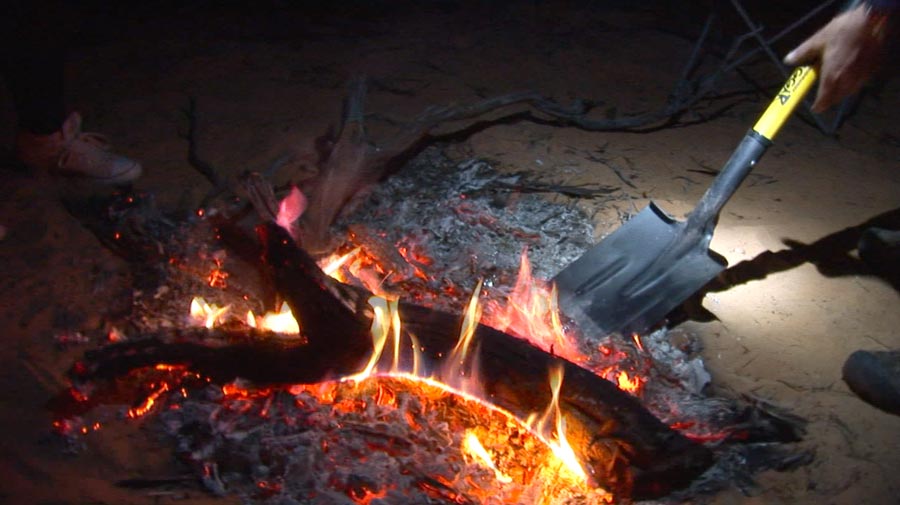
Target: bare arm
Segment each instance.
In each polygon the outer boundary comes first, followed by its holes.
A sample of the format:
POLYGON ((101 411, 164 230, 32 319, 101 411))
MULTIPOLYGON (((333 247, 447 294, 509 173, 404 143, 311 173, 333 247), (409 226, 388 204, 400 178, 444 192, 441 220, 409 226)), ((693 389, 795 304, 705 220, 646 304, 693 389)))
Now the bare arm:
POLYGON ((812 109, 818 113, 826 110, 846 97, 856 93, 875 72, 887 46, 890 13, 894 12, 897 2, 862 2, 838 15, 813 35, 789 53, 784 60, 787 65, 814 64, 819 65, 820 79, 816 98, 812 109))

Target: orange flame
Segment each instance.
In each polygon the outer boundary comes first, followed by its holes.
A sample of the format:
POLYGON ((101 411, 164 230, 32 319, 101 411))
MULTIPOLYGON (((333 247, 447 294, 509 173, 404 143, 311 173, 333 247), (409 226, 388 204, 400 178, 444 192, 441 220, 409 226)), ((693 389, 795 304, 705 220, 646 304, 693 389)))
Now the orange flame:
POLYGON ((632 377, 626 371, 622 370, 616 376, 616 385, 622 390, 637 396, 642 388, 644 381, 642 378, 636 375, 632 377))
POLYGON ((371 296, 368 301, 374 311, 374 315, 371 329, 371 333, 373 341, 373 352, 367 364, 361 373, 351 378, 358 380, 366 378, 372 374, 381 356, 390 332, 391 323, 394 319, 393 313, 397 311, 397 300, 389 301, 384 298, 376 296, 371 296))
POLYGON ((508 483, 512 482, 512 478, 500 471, 493 461, 493 459, 481 443, 476 434, 470 430, 468 430, 463 440, 462 448, 463 452, 493 471, 498 481, 502 483, 508 483))
POLYGON ((283 303, 279 312, 267 312, 262 316, 256 316, 252 311, 248 311, 247 316, 247 323, 250 327, 268 330, 277 333, 291 335, 298 335, 300 332, 300 326, 287 303, 283 303))
POLYGON ((455 346, 447 358, 445 367, 441 372, 441 378, 450 385, 468 393, 477 395, 479 384, 477 378, 477 363, 471 363, 466 367, 473 338, 482 314, 482 309, 479 303, 479 298, 483 282, 479 280, 467 306, 461 327, 460 336, 455 346))
POLYGON ((534 279, 527 255, 527 251, 523 251, 520 260, 520 269, 516 283, 506 302, 505 308, 495 304, 491 305, 490 316, 486 318, 486 324, 504 332, 513 334, 525 339, 541 349, 574 362, 585 362, 586 356, 579 351, 576 340, 568 335, 563 326, 559 315, 556 286, 548 288, 543 282, 534 279))
MULTIPOLYGON (((245 320, 246 324, 252 328, 262 329, 285 335, 298 335, 300 331, 300 326, 287 303, 282 305, 278 312, 267 312, 261 316, 256 316, 252 310, 247 312, 245 320)), ((219 307, 218 305, 208 303, 201 297, 194 297, 191 302, 189 314, 191 323, 208 328, 213 328, 223 323, 226 314, 230 311, 230 306, 219 307)))
POLYGON ((333 255, 320 263, 320 267, 326 275, 330 276, 344 283, 347 280, 339 273, 341 267, 348 263, 349 260, 355 257, 360 253, 361 247, 357 247, 343 255, 333 255))
POLYGON ((361 247, 357 247, 342 255, 336 253, 318 262, 318 264, 324 273, 341 282, 349 282, 349 275, 356 279, 375 295, 384 296, 391 296, 385 290, 383 285, 393 272, 385 273, 376 258, 372 256, 361 247))
POLYGON ((641 352, 645 352, 645 350, 640 335, 636 333, 632 333, 632 339, 636 346, 641 352))
POLYGON ((220 307, 214 304, 209 304, 201 297, 194 297, 191 302, 190 309, 190 317, 192 322, 198 325, 204 326, 207 328, 213 328, 227 312, 231 306, 220 307))
POLYGON ((564 372, 563 366, 558 363, 550 370, 549 379, 552 395, 551 402, 544 414, 534 427, 539 433, 549 432, 547 422, 552 415, 555 422, 553 427, 554 431, 549 439, 548 444, 567 470, 572 475, 582 482, 587 482, 588 478, 565 434, 565 422, 559 406, 559 398, 564 372))

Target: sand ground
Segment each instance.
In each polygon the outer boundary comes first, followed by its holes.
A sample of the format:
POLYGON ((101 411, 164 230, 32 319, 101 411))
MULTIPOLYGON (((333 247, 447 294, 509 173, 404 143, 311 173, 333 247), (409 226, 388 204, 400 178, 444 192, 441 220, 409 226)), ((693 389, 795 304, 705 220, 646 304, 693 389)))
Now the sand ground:
MULTIPOLYGON (((83 13, 87 36, 74 40, 67 62, 68 101, 85 116, 87 129, 110 134, 120 152, 141 160, 146 171, 135 187, 154 194, 164 209, 199 201, 210 186, 186 163, 181 112, 190 95, 199 101, 201 154, 230 178, 247 169, 263 170, 286 151, 310 152, 313 140, 338 120, 347 79, 362 72, 373 79, 366 108, 377 116, 408 120, 430 105, 468 103, 487 96, 531 88, 563 102, 578 97, 601 101, 599 117, 660 108, 681 70, 702 20, 697 14, 653 2, 640 8, 583 2, 515 2, 502 6, 460 2, 348 4, 328 9, 297 8, 277 1, 249 7, 201 2, 189 6, 83 13)), ((900 420, 857 400, 840 378, 842 361, 855 349, 900 349, 898 292, 855 260, 855 238, 868 221, 900 228, 899 80, 887 78, 865 94, 834 136, 825 135, 806 120, 794 118, 722 214, 712 247, 743 269, 731 286, 706 294, 701 304, 715 319, 686 321, 671 331, 699 335, 716 393, 763 398, 810 420, 803 447, 815 450, 814 463, 791 472, 760 474, 755 497, 731 489, 695 502, 722 504, 895 504, 900 490, 900 420)), ((47 400, 64 386, 63 374, 83 348, 61 349, 53 343, 62 331, 100 329, 106 316, 121 311, 130 282, 127 266, 63 209, 59 196, 70 191, 92 191, 90 185, 14 170, 4 161, 0 209, 3 346, 0 372, 2 500, 7 503, 163 503, 183 496, 156 496, 115 488, 115 480, 161 471, 170 457, 168 450, 129 430, 110 426, 79 455, 64 454, 50 436, 47 400)), ((616 215, 637 211, 652 199, 678 218, 690 209, 712 178, 701 172, 720 167, 780 82, 768 63, 760 60, 724 77, 716 100, 687 115, 682 123, 641 132, 593 132, 525 121, 494 125, 451 140, 450 154, 490 159, 504 169, 527 171, 566 183, 593 182, 618 187, 617 198, 597 209, 591 201, 577 202, 598 217, 597 238, 610 231, 616 215)), ((3 145, 12 143, 13 111, 3 93, 3 145)), ((739 25, 726 19, 716 26, 715 36, 726 41, 739 25)), ((374 141, 391 126, 376 117, 369 124, 374 141)), ((191 492, 188 500, 224 503, 198 491, 191 492)))

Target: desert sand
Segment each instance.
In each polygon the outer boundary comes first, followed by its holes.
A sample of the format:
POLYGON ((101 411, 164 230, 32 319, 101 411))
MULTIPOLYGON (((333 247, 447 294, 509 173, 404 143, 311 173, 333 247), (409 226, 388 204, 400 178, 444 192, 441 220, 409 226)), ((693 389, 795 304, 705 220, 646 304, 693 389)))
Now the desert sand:
MULTIPOLYGON (((314 139, 338 121, 347 80, 361 73, 373 80, 368 96, 369 132, 374 142, 392 126, 378 117, 410 120, 428 106, 473 102, 482 97, 531 89, 564 103, 576 97, 599 101, 598 118, 660 109, 681 72, 707 11, 659 2, 636 7, 627 2, 375 2, 313 7, 269 0, 255 4, 199 2, 185 6, 139 6, 108 13, 96 8, 73 14, 73 24, 81 26, 69 48, 66 71, 68 104, 84 116, 87 130, 109 134, 119 152, 142 161, 145 172, 135 189, 153 194, 164 210, 199 201, 210 187, 208 181, 187 163, 181 109, 195 96, 201 116, 199 139, 202 155, 229 178, 247 169, 263 170, 286 152, 311 153, 314 139)), ((669 330, 698 337, 712 378, 711 393, 764 399, 810 421, 801 448, 815 451, 815 461, 794 471, 762 473, 752 497, 732 488, 693 502, 717 504, 895 504, 900 490, 900 420, 860 401, 841 380, 841 365, 854 349, 900 349, 900 299, 896 290, 857 261, 854 241, 868 223, 900 228, 900 141, 897 118, 900 81, 886 74, 864 93, 833 135, 825 134, 803 114, 790 120, 769 152, 724 210, 711 246, 744 272, 736 282, 701 298, 708 317, 697 316, 669 330)), ((158 475, 171 465, 171 449, 122 426, 108 426, 79 454, 68 454, 52 439, 47 400, 66 386, 64 374, 85 348, 56 346, 61 332, 102 328, 107 318, 128 310, 128 264, 110 252, 60 204, 61 194, 95 191, 90 184, 17 169, 6 156, 0 185, 2 329, 0 501, 7 503, 165 503, 186 497, 120 489, 114 482, 137 475, 158 475)), ((502 169, 551 175, 568 184, 595 183, 617 187, 619 197, 597 209, 589 199, 577 203, 596 216, 598 240, 613 229, 616 217, 640 210, 651 200, 682 219, 765 105, 782 80, 768 59, 758 58, 723 77, 712 99, 685 113, 677 122, 637 131, 595 132, 526 120, 491 125, 447 140, 444 148, 451 157, 487 159, 502 169)), ((789 12, 750 8, 771 33, 805 11, 801 4, 789 12)), ((717 21, 713 37, 720 48, 744 29, 732 13, 717 21)), ((2 145, 12 146, 15 113, 2 86, 2 145)), ((819 16, 775 47, 779 54, 828 17, 819 16)), ((232 503, 236 498, 213 499, 198 488, 188 492, 187 502, 232 503)), ((466 125, 446 125, 448 133, 466 125)))

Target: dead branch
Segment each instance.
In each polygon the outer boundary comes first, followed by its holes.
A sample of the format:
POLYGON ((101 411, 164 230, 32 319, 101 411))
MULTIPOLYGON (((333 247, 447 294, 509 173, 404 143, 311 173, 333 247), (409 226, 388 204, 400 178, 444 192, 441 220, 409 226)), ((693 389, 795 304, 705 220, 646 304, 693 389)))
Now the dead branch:
POLYGON ((383 161, 373 159, 373 147, 368 145, 363 124, 363 109, 366 90, 365 78, 358 77, 350 82, 350 92, 345 104, 340 131, 336 140, 324 157, 317 177, 300 186, 308 200, 308 205, 299 222, 303 247, 312 253, 321 253, 329 249, 329 227, 349 199, 363 188, 382 178, 383 161))
POLYGON ((557 193, 576 198, 592 198, 607 195, 617 190, 617 188, 607 186, 593 187, 586 185, 568 185, 554 184, 537 181, 524 181, 517 183, 507 183, 499 182, 491 184, 491 187, 501 189, 523 193, 557 193))
MULTIPOLYGON (((610 119, 599 119, 588 116, 596 101, 579 99, 567 107, 534 91, 516 92, 492 97, 470 104, 429 107, 414 120, 400 127, 400 131, 378 148, 368 143, 363 125, 363 105, 365 97, 365 79, 359 76, 352 81, 340 133, 325 159, 318 176, 304 185, 304 191, 311 200, 301 223, 303 246, 314 255, 329 249, 328 229, 348 200, 360 190, 385 176, 391 161, 400 158, 420 146, 437 127, 448 122, 471 121, 497 110, 516 105, 524 105, 564 125, 573 126, 592 131, 632 131, 648 128, 673 119, 707 97, 725 71, 725 67, 703 79, 687 80, 686 76, 694 66, 699 51, 696 47, 682 77, 676 84, 665 105, 656 111, 610 119)), ((559 187, 564 192, 583 197, 585 192, 580 189, 559 187)), ((516 111, 491 121, 498 123, 521 113, 516 111)), ((464 131, 472 124, 467 124, 455 131, 464 131)), ((702 43, 709 26, 697 46, 702 43)))
POLYGON ((272 186, 265 180, 261 174, 254 172, 249 172, 242 175, 241 180, 241 184, 246 193, 251 205, 257 212, 263 222, 275 221, 278 214, 278 203, 272 186))
POLYGON ((188 108, 181 110, 188 122, 187 132, 182 137, 188 142, 188 148, 187 159, 190 165, 196 169, 201 174, 212 184, 215 190, 223 190, 227 188, 227 184, 213 165, 200 157, 199 153, 197 135, 197 122, 198 124, 196 101, 195 97, 190 97, 188 103, 188 108))
MULTIPOLYGON (((358 76, 351 80, 337 137, 324 145, 317 175, 301 182, 301 187, 308 200, 308 206, 298 224, 303 247, 312 254, 321 254, 331 249, 329 228, 350 199, 363 189, 386 176, 391 163, 420 147, 435 129, 448 122, 472 121, 497 110, 513 106, 527 106, 537 113, 561 124, 593 131, 632 131, 653 126, 673 119, 706 97, 725 70, 701 80, 690 80, 689 76, 695 67, 710 24, 708 20, 681 77, 673 88, 665 105, 656 111, 610 119, 593 118, 588 115, 598 101, 578 99, 566 106, 534 91, 523 91, 499 95, 468 104, 429 107, 410 123, 401 125, 398 133, 378 147, 370 143, 364 129, 364 104, 366 93, 366 77, 358 76)), ((185 113, 190 123, 186 137, 189 144, 188 161, 213 184, 214 188, 206 200, 229 189, 226 183, 211 164, 201 159, 197 153, 197 121, 194 99, 185 113)), ((553 191, 580 197, 597 195, 593 190, 561 186, 523 187, 519 190, 540 191, 553 191)), ((498 123, 521 114, 521 109, 491 121, 498 123)), ((464 131, 472 124, 466 124, 455 131, 464 131)), ((259 211, 264 208, 257 201, 255 205, 259 211)))

